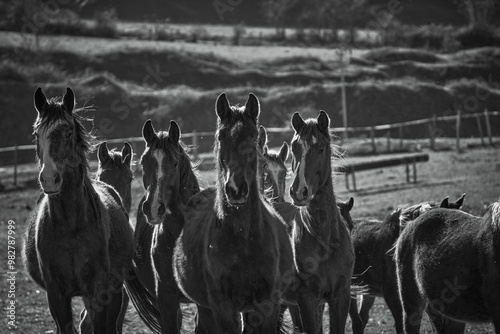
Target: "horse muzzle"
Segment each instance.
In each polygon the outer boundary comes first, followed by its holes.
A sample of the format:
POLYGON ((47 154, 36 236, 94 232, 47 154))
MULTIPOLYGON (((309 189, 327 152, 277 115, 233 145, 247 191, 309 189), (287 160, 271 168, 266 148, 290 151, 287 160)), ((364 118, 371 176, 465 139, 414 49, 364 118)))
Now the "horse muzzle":
POLYGON ((247 202, 248 196, 249 191, 247 182, 243 182, 239 187, 237 187, 231 182, 226 182, 225 187, 225 191, 228 203, 231 205, 238 206, 244 205, 247 202))
POLYGON ((43 168, 39 175, 39 180, 41 187, 45 194, 50 195, 54 195, 60 192, 60 191, 62 187, 63 180, 60 173, 56 171, 54 172, 50 172, 44 171, 44 169, 43 168))
POLYGON ((305 187, 299 187, 298 189, 294 189, 294 188, 293 184, 290 188, 290 196, 293 200, 293 204, 297 206, 306 206, 309 202, 312 197, 308 188, 309 187, 303 186, 305 187))

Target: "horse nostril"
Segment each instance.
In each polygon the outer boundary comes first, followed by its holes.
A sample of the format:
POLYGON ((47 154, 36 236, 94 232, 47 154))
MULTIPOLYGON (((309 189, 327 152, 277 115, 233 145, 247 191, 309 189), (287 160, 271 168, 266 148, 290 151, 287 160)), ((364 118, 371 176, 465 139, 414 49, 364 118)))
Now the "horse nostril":
POLYGON ((43 182, 41 183, 45 182, 45 180, 42 173, 41 175, 40 173, 40 182, 43 182))
POLYGON ((158 216, 161 216, 165 214, 166 212, 166 208, 164 204, 162 203, 160 203, 160 205, 158 209, 158 216))
POLYGON ((246 197, 248 193, 248 186, 247 182, 244 182, 242 186, 241 187, 239 192, 241 197, 246 197))
POLYGON ((304 198, 308 197, 308 189, 309 188, 305 187, 302 193, 302 194, 304 198))
POLYGON ((61 177, 59 173, 56 173, 55 176, 55 183, 57 184, 61 182, 61 177))

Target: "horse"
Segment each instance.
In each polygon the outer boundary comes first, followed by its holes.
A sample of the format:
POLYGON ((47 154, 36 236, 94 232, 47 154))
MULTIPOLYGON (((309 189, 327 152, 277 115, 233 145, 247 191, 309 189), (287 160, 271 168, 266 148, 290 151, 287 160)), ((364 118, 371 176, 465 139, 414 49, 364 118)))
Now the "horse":
POLYGON ((133 173, 131 169, 133 154, 133 150, 131 146, 128 142, 125 142, 121 152, 114 150, 109 151, 105 141, 98 146, 98 169, 96 174, 96 178, 101 181, 106 183, 114 188, 120 196, 126 211, 129 213, 131 206, 131 184, 133 180, 133 173))
POLYGON ((123 292, 122 283, 131 265, 134 251, 132 230, 120 197, 112 187, 100 181, 92 181, 89 177, 87 155, 94 147, 96 139, 84 130, 81 117, 75 109, 75 95, 69 86, 60 103, 56 97, 48 101, 41 88, 37 88, 34 95, 34 103, 37 114, 34 129, 36 152, 40 167, 39 184, 43 191, 35 213, 29 221, 23 254, 26 270, 34 281, 46 291, 50 311, 57 327, 57 333, 73 333, 75 329, 73 324, 71 304, 72 297, 81 296, 92 321, 94 333, 118 333, 120 325, 117 321, 120 313, 123 292))
POLYGON ((143 172, 143 182, 146 193, 141 200, 138 208, 135 234, 136 248, 134 263, 136 278, 126 282, 127 290, 141 318, 153 332, 170 333, 179 333, 182 323, 182 319, 180 311, 180 301, 189 302, 178 289, 172 271, 172 254, 176 239, 179 235, 184 223, 182 208, 187 202, 190 197, 200 191, 199 182, 193 165, 187 153, 187 147, 180 139, 181 134, 179 126, 175 121, 171 121, 168 131, 155 132, 151 120, 147 120, 144 125, 142 132, 146 147, 140 161, 143 172))
MULTIPOLYGON (((128 215, 129 214, 131 205, 131 184, 133 180, 133 174, 131 169, 131 165, 133 154, 132 148, 128 142, 125 142, 121 152, 114 150, 109 151, 106 142, 101 142, 98 147, 98 169, 96 175, 96 179, 105 183, 113 187, 120 196, 123 205, 128 215)), ((93 333, 91 320, 84 307, 80 315, 81 319, 80 328, 82 333, 93 333)), ((120 315, 117 321, 118 325, 118 332, 121 333, 126 312, 129 300, 128 296, 125 292, 123 295, 122 308, 120 315)))
POLYGON ((269 196, 273 202, 285 202, 285 193, 287 170, 285 163, 288 157, 289 151, 289 145, 284 141, 279 151, 279 152, 270 151, 267 144, 268 138, 266 129, 261 125, 259 128, 258 144, 259 162, 259 183, 261 192, 269 196))
POLYGON ((321 331, 321 305, 325 302, 329 304, 330 333, 344 333, 350 300, 351 280, 354 258, 354 252, 349 232, 341 217, 334 194, 331 165, 333 156, 338 156, 338 152, 332 145, 329 131, 330 119, 324 111, 320 111, 318 117, 305 120, 296 112, 292 117, 291 122, 295 133, 291 142, 293 179, 289 191, 294 204, 300 208, 294 218, 292 233, 295 261, 300 281, 296 287, 297 301, 302 323, 307 333, 317 333, 321 331))
POLYGON ((458 209, 462 206, 465 195, 464 193, 457 201, 450 203, 447 197, 440 202, 424 202, 412 205, 401 204, 382 221, 362 219, 355 219, 354 228, 351 233, 356 256, 353 274, 353 282, 367 287, 367 294, 361 295, 361 307, 358 313, 356 298, 352 298, 349 312, 352 322, 353 334, 362 334, 369 318, 369 312, 374 302, 376 297, 383 297, 395 320, 396 333, 403 333, 402 309, 399 298, 396 274, 396 266, 392 257, 393 248, 403 228, 425 212, 439 208, 458 209))
POLYGON ((405 228, 397 241, 395 249, 395 258, 400 299, 403 307, 404 332, 410 334, 419 332, 422 314, 426 310, 437 333, 463 333, 466 321, 474 323, 492 321, 496 333, 500 333, 500 288, 499 284, 500 272, 500 200, 489 206, 483 217, 477 217, 461 211, 438 209, 426 212, 405 228))
POLYGON ((259 192, 257 176, 257 149, 259 102, 255 95, 250 94, 244 107, 231 106, 226 96, 223 92, 216 100, 217 127, 214 149, 217 174, 215 189, 204 190, 192 197, 186 206, 184 227, 176 243, 174 254, 174 272, 177 283, 182 292, 198 306, 198 319, 205 333, 238 333, 242 332, 241 312, 249 312, 246 318, 245 330, 254 333, 276 333, 282 294, 295 274, 291 244, 285 223, 259 192))

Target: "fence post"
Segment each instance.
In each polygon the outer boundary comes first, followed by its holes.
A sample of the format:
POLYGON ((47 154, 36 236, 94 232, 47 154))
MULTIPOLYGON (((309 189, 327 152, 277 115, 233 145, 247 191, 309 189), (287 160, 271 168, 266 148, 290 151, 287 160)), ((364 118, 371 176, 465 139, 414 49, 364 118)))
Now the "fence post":
POLYGON ((17 143, 15 143, 14 158, 14 172, 13 174, 14 180, 13 182, 14 186, 17 186, 17 173, 18 155, 18 147, 17 143))
POLYGON ((435 143, 436 139, 435 137, 436 131, 436 116, 434 113, 433 116, 430 120, 429 123, 429 130, 430 148, 433 151, 437 150, 436 149, 435 143))
POLYGON ((483 146, 485 146, 485 142, 484 141, 482 127, 481 122, 481 118, 480 120, 481 115, 482 114, 478 113, 476 115, 477 124, 480 138, 482 147, 483 146))
POLYGON ((194 130, 192 132, 192 155, 194 160, 197 160, 198 158, 198 137, 197 132, 198 131, 194 130))
POLYGON ((461 116, 461 109, 459 108, 457 109, 456 126, 456 149, 459 154, 460 151, 460 134, 461 116))
POLYGON ((489 140, 490 145, 492 146, 494 145, 493 143, 491 131, 491 126, 489 117, 489 113, 487 109, 486 109, 484 113, 485 117, 486 129, 489 140))
POLYGON ((371 141, 373 152, 375 155, 377 152, 377 151, 375 139, 375 128, 376 127, 372 126, 370 131, 371 141))

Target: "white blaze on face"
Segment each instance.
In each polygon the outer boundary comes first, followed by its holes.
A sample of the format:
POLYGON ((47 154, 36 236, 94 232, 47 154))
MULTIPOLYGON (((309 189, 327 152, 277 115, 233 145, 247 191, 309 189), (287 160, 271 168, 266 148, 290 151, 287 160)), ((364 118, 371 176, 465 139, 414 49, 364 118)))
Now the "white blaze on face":
POLYGON ((236 194, 238 191, 238 189, 234 178, 235 174, 236 173, 231 173, 231 172, 228 168, 227 175, 226 179, 228 180, 227 183, 228 187, 232 188, 236 194))
POLYGON ((55 183, 55 176, 58 171, 56 164, 50 155, 50 148, 51 144, 49 138, 50 136, 59 125, 66 123, 62 120, 58 120, 49 126, 41 126, 38 130, 38 141, 40 156, 42 163, 40 175, 44 181, 42 184, 44 191, 49 192, 57 191, 57 186, 55 183))
POLYGON ((308 143, 302 139, 298 141, 302 149, 301 152, 300 163, 298 167, 298 171, 297 171, 299 179, 299 182, 297 190, 301 191, 303 189, 307 186, 305 176, 306 156, 310 148, 308 143))
MULTIPOLYGON (((153 217, 157 217, 158 213, 158 210, 160 206, 160 195, 159 197, 160 191, 161 183, 164 176, 163 167, 163 162, 165 155, 162 150, 153 150, 152 154, 157 163, 156 180, 156 185, 151 202, 151 213, 153 217)), ((167 213, 169 212, 169 208, 166 207, 167 213)))

